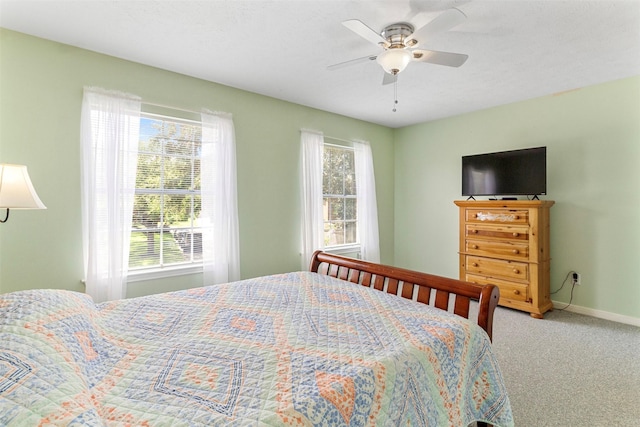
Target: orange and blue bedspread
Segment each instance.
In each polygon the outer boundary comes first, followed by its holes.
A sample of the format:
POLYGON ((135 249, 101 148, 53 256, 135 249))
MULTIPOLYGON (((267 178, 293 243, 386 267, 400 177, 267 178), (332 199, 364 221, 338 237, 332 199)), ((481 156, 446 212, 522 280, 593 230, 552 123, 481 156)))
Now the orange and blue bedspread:
POLYGON ((96 304, 85 294, 56 290, 30 290, 0 295, 0 425, 141 426, 294 426, 463 426, 480 419, 498 426, 513 426, 509 399, 486 333, 470 321, 430 307, 330 277, 307 272, 296 272, 189 290, 96 304))

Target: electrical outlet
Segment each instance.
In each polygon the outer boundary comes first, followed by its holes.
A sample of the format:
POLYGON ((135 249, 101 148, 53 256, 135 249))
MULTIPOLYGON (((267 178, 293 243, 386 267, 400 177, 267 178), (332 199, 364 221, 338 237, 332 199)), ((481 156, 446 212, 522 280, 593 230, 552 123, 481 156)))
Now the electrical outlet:
POLYGON ((581 285, 581 274, 576 272, 573 272, 572 275, 572 284, 577 285, 581 285))

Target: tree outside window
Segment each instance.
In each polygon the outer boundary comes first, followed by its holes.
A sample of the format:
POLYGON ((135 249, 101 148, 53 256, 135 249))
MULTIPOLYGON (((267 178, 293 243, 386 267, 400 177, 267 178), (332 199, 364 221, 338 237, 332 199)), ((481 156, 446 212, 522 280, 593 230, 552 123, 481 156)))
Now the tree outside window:
POLYGON ((130 248, 129 269, 154 268, 170 265, 199 262, 202 258, 202 248, 201 233, 198 227, 198 216, 201 210, 200 175, 201 124, 196 122, 144 114, 141 121, 135 196, 130 248))
POLYGON ((323 206, 324 228, 324 244, 328 247, 353 244, 357 244, 357 202, 354 153, 353 149, 325 144, 324 148, 323 169, 323 206))

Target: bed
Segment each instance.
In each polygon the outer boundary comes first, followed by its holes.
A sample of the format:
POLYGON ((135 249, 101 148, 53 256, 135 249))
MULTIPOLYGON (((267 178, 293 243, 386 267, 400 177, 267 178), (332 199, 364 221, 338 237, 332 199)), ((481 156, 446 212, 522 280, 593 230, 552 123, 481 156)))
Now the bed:
POLYGON ((479 286, 452 279, 316 252, 307 271, 272 275, 225 284, 97 304, 84 294, 61 290, 27 290, 0 295, 0 425, 139 426, 341 426, 466 426, 471 423, 512 426, 513 422, 508 396, 490 343, 498 290, 493 286, 479 286))

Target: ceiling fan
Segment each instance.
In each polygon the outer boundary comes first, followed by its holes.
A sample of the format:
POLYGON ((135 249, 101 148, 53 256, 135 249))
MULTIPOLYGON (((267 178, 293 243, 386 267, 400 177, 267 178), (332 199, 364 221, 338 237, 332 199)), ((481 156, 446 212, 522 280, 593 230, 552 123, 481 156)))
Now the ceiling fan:
POLYGON ((395 82, 398 74, 404 70, 410 62, 424 62, 453 67, 459 67, 464 64, 469 56, 465 54, 436 51, 416 48, 433 34, 446 31, 466 20, 466 15, 460 10, 454 8, 447 10, 417 30, 410 23, 400 22, 386 26, 379 34, 359 20, 353 19, 342 22, 343 25, 358 35, 383 49, 381 53, 351 60, 329 66, 328 70, 334 70, 362 62, 376 60, 385 71, 383 84, 389 84, 395 82))

